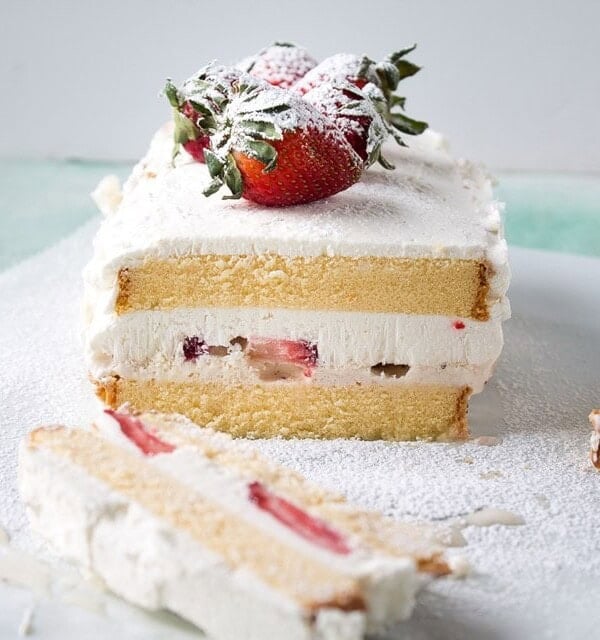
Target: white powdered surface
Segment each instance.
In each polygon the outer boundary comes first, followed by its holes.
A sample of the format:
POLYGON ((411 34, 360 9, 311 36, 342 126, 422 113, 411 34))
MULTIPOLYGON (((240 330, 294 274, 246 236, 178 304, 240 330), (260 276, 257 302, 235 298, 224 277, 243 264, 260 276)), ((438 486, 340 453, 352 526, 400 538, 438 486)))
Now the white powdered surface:
MULTIPOLYGON (((471 569, 463 580, 439 580, 421 595, 414 617, 388 636, 411 639, 594 638, 600 623, 597 595, 600 574, 600 510, 597 504, 600 476, 588 463, 589 425, 586 417, 592 407, 600 405, 600 299, 591 297, 600 281, 600 261, 523 250, 512 250, 514 283, 511 289, 514 319, 506 324, 506 347, 496 375, 483 394, 474 400, 470 417, 475 435, 495 436, 494 440, 456 444, 358 442, 358 441, 257 441, 262 451, 336 490, 343 490, 353 500, 396 517, 427 520, 455 519, 481 509, 495 510, 466 520, 492 526, 467 526, 462 532, 469 545, 456 552, 467 557, 471 569), (526 524, 505 527, 520 516, 526 524)), ((84 370, 78 326, 81 269, 91 253, 91 239, 98 222, 87 225, 63 243, 0 275, 0 524, 11 536, 11 544, 30 550, 38 550, 36 541, 30 539, 15 487, 17 444, 24 432, 42 422, 86 423, 98 408, 84 370)), ((89 613, 75 622, 71 611, 36 607, 35 638, 64 637, 64 628, 85 630, 88 638, 105 637, 115 620, 89 613), (61 627, 62 637, 51 633, 61 627)), ((0 610, 0 632, 12 628, 15 635, 27 598, 20 591, 13 599, 21 608, 13 611, 14 627, 8 625, 0 610)), ((140 638, 139 612, 131 607, 132 627, 121 622, 119 638, 140 638)), ((150 617, 143 623, 153 630, 146 637, 160 637, 167 623, 150 617)), ((0 584, 0 597, 5 598, 11 589, 0 584)))

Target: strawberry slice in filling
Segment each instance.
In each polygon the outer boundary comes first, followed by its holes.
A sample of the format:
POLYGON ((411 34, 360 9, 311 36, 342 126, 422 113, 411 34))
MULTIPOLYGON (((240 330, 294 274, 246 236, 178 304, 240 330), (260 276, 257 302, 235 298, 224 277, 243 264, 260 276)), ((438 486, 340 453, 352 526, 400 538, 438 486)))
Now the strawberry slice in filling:
POLYGON ((253 482, 248 485, 249 499, 260 509, 267 512, 298 535, 318 546, 337 554, 344 555, 351 553, 351 549, 341 534, 332 529, 324 522, 312 516, 285 499, 274 494, 260 482, 253 482))
POLYGON ((122 433, 138 447, 144 455, 153 456, 162 453, 170 453, 174 451, 176 447, 159 439, 159 438, 148 431, 142 421, 128 414, 120 413, 111 409, 105 409, 105 413, 109 415, 116 420, 120 427, 122 433))
POLYGON ((298 366, 302 368, 305 376, 310 377, 315 369, 318 359, 318 354, 317 345, 304 340, 273 339, 269 338, 251 337, 248 341, 246 352, 247 356, 252 360, 260 362, 267 362, 275 364, 290 364, 298 366))

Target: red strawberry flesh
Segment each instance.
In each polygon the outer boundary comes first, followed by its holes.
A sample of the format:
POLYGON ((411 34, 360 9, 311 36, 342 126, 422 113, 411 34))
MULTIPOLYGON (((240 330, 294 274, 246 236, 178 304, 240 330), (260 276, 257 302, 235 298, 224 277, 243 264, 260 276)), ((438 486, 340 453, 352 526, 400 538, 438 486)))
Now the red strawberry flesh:
POLYGON ((318 361, 318 350, 316 345, 304 340, 273 339, 269 338, 251 337, 248 342, 246 353, 250 359, 274 363, 282 363, 298 365, 304 368, 305 375, 310 376, 318 361))
POLYGON ((192 158, 198 162, 205 163, 204 153, 204 149, 210 147, 210 138, 207 136, 202 136, 194 140, 189 141, 183 144, 184 149, 192 156, 192 158))
POLYGON ((331 130, 326 132, 311 128, 304 130, 286 131, 282 140, 276 140, 270 143, 278 153, 276 169, 265 173, 265 164, 238 151, 233 151, 233 156, 242 175, 244 187, 243 197, 266 206, 288 206, 307 203, 331 196, 350 187, 360 179, 362 171, 362 162, 334 125, 330 122, 331 130))
POLYGON ((465 329, 465 325, 463 321, 458 320, 453 323, 453 327, 458 330, 460 330, 465 329))
MULTIPOLYGON (((184 149, 197 161, 203 163, 205 162, 204 155, 204 149, 210 147, 210 139, 208 135, 201 135, 197 138, 189 141, 183 144, 184 149)), ((181 110, 182 114, 189 119, 196 125, 200 115, 192 106, 189 101, 186 101, 181 110)))
POLYGON ((351 549, 341 534, 332 529, 325 522, 312 516, 285 499, 278 496, 272 492, 260 482, 253 482, 248 485, 249 499, 260 509, 267 512, 301 537, 318 546, 337 554, 344 555, 351 553, 351 549))
POLYGON ((130 440, 147 456, 153 456, 162 453, 169 453, 175 450, 176 447, 159 439, 159 438, 148 431, 142 421, 128 414, 118 412, 111 409, 106 409, 105 413, 109 415, 118 422, 122 433, 130 440))
POLYGON ((188 361, 194 360, 200 356, 205 355, 209 353, 209 348, 205 341, 197 336, 189 336, 184 339, 183 346, 183 351, 185 360, 188 361))

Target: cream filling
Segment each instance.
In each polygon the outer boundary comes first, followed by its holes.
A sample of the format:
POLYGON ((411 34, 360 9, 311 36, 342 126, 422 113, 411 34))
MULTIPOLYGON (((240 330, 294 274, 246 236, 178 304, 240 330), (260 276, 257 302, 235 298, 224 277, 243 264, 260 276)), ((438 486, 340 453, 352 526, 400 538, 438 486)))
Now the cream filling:
POLYGON ((185 362, 182 343, 186 337, 197 336, 210 346, 228 346, 235 337, 257 336, 278 339, 305 340, 317 346, 319 358, 314 380, 326 384, 346 376, 345 381, 373 381, 369 368, 380 363, 403 364, 411 366, 410 375, 412 380, 425 382, 448 379, 452 371, 486 375, 502 349, 503 342, 501 322, 509 315, 508 301, 504 299, 492 308, 492 318, 485 323, 471 319, 425 315, 252 309, 209 309, 183 308, 167 311, 139 311, 118 316, 114 313, 97 314, 91 321, 86 331, 86 355, 91 375, 98 380, 114 374, 126 377, 155 377, 176 379, 195 375, 222 378, 240 376, 243 369, 238 353, 219 358, 201 356, 195 362, 185 362))
POLYGON ((384 387, 399 385, 403 386, 426 385, 460 387, 469 386, 475 394, 479 392, 493 373, 495 361, 477 365, 411 366, 408 370, 368 368, 328 368, 316 367, 309 375, 303 367, 297 365, 275 364, 260 362, 253 363, 248 361, 240 351, 224 357, 204 355, 191 362, 179 361, 175 363, 154 363, 141 367, 134 363, 126 363, 109 375, 117 375, 122 378, 144 381, 152 380, 197 383, 214 382, 226 385, 280 385, 299 384, 325 386, 376 385, 384 387))
POLYGON ((248 572, 230 569, 222 558, 199 545, 186 534, 171 526, 86 473, 84 469, 47 450, 32 450, 23 445, 20 453, 19 486, 34 531, 50 542, 55 550, 65 558, 76 562, 95 574, 114 592, 135 604, 151 610, 169 609, 195 624, 212 636, 228 640, 280 640, 282 627, 291 640, 358 640, 363 638, 366 622, 363 612, 348 613, 329 609, 319 611, 315 622, 297 604, 258 580, 248 572))

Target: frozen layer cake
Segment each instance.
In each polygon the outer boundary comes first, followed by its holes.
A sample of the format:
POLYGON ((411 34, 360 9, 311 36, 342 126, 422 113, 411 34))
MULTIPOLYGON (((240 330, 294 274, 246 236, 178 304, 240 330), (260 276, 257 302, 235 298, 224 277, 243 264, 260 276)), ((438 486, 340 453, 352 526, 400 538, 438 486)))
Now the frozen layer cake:
MULTIPOLYGON (((490 180, 478 166, 453 158, 440 135, 426 130, 400 146, 384 140, 396 123, 404 133, 421 133, 425 125, 396 114, 392 107, 380 118, 381 97, 391 104, 380 66, 362 62, 360 83, 348 70, 361 62, 354 56, 333 56, 345 71, 333 82, 332 62, 316 66, 289 89, 271 87, 266 81, 229 69, 203 71, 178 89, 168 89, 176 124, 161 128, 125 185, 119 205, 110 207, 95 240, 94 258, 86 269, 86 350, 90 373, 100 398, 112 408, 128 402, 137 408, 183 413, 195 421, 238 436, 390 439, 446 439, 466 437, 468 399, 488 381, 502 347, 502 322, 510 312, 505 296, 509 275, 500 204, 494 200, 490 180), (357 142, 365 122, 370 122, 365 141, 357 142), (173 160, 173 135, 179 151, 173 160), (350 113, 341 124, 335 118, 350 113)), ((97 196, 102 203, 119 199, 102 189, 97 196)), ((402 72, 402 58, 392 60, 402 72)))

